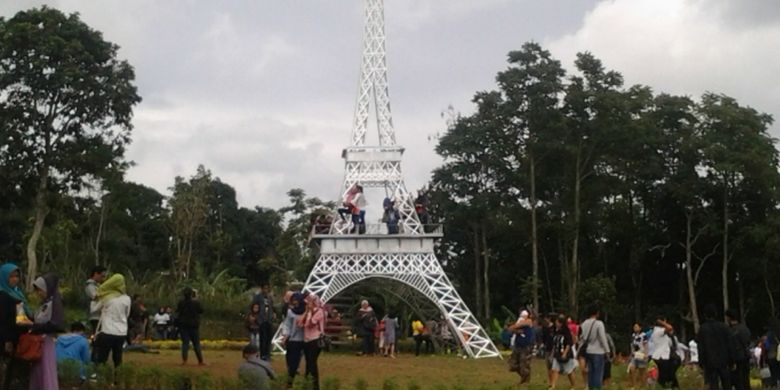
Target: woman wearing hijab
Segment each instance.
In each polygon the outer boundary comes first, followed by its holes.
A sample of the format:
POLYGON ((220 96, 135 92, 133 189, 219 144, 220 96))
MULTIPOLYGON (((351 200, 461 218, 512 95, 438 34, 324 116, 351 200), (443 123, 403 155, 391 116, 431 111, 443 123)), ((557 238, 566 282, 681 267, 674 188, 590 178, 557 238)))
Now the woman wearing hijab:
POLYGON ((0 390, 26 388, 29 375, 29 364, 12 358, 18 342, 19 335, 27 331, 32 323, 30 319, 30 312, 24 292, 19 286, 21 276, 18 266, 8 262, 0 267, 0 390))
POLYGON ((359 355, 369 356, 374 354, 374 330, 378 325, 377 317, 372 308, 367 300, 363 300, 357 316, 358 327, 363 336, 363 342, 362 351, 359 355))
POLYGON ((319 377, 317 361, 320 353, 319 340, 324 331, 326 320, 325 313, 321 299, 315 294, 309 294, 305 299, 306 309, 303 315, 298 321, 299 326, 303 327, 304 333, 304 352, 306 364, 306 376, 311 378, 314 390, 319 390, 319 377))
POLYGON ((200 366, 205 364, 203 358, 200 344, 199 333, 200 318, 204 311, 201 305, 196 298, 194 290, 188 287, 183 290, 183 299, 177 304, 176 315, 182 342, 181 350, 182 358, 182 364, 186 364, 188 359, 189 345, 191 341, 200 366))
POLYGON ((107 362, 110 352, 115 368, 122 363, 123 346, 128 333, 128 319, 131 308, 131 299, 126 293, 126 284, 123 275, 115 274, 100 285, 97 292, 98 301, 95 309, 100 312, 100 319, 97 327, 96 336, 93 346, 93 361, 98 364, 103 364, 107 362))
POLYGON ((36 292, 42 300, 42 304, 34 315, 34 323, 31 330, 32 333, 43 335, 42 352, 41 358, 32 364, 29 389, 34 390, 59 390, 58 384, 55 343, 56 334, 62 332, 64 328, 64 309, 58 286, 59 279, 55 274, 49 273, 36 279, 33 283, 36 292))
POLYGON ((282 324, 282 343, 286 348, 286 352, 285 357, 288 370, 288 385, 292 385, 294 378, 297 374, 304 349, 304 332, 303 327, 299 324, 299 320, 306 310, 303 294, 296 292, 289 299, 288 308, 284 322, 282 324))

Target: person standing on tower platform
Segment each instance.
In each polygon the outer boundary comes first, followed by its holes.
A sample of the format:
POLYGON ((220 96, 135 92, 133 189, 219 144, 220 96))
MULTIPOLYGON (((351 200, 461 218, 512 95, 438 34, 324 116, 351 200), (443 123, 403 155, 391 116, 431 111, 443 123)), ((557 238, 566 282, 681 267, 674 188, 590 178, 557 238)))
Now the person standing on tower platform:
POLYGON ((398 223, 400 219, 400 215, 398 211, 395 207, 394 202, 389 198, 385 198, 383 202, 384 214, 382 219, 387 225, 388 234, 399 234, 398 223))
POLYGON ((252 305, 259 305, 259 312, 257 316, 257 323, 259 327, 259 347, 261 360, 270 361, 271 344, 271 340, 273 336, 272 327, 272 322, 274 318, 273 301, 269 285, 266 281, 254 296, 252 301, 252 305))
POLYGON ((342 221, 346 221, 344 215, 347 214, 352 215, 353 203, 353 199, 357 192, 357 185, 353 185, 347 192, 345 197, 343 201, 343 207, 338 209, 338 213, 342 221))
POLYGON ((364 234, 366 229, 365 226, 365 209, 367 202, 363 193, 363 187, 359 185, 355 185, 357 191, 353 198, 351 203, 352 207, 352 216, 353 228, 351 233, 364 234))

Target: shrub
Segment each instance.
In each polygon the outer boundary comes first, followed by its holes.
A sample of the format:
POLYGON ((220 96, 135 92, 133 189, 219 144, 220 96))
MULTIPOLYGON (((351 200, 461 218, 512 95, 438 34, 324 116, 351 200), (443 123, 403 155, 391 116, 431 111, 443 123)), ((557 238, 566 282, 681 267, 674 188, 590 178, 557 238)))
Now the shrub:
POLYGON ((71 387, 78 386, 81 382, 80 374, 81 368, 80 362, 72 359, 67 359, 57 364, 58 374, 58 380, 60 385, 64 387, 71 387))
POLYGON ((368 389, 368 385, 367 381, 363 378, 362 377, 358 377, 354 382, 354 386, 355 390, 366 390, 368 389))
POLYGON ((276 376, 276 378, 270 383, 269 390, 287 390, 288 375, 286 373, 282 373, 282 374, 276 376))
POLYGON ((382 386, 382 390, 399 390, 400 388, 398 384, 394 378, 386 378, 383 383, 382 386))
POLYGON ((293 390, 311 390, 313 387, 313 383, 311 377, 301 375, 297 375, 293 382, 293 390))
POLYGON ((407 388, 409 390, 419 390, 423 389, 421 387, 416 381, 413 380, 409 382, 407 388))
POLYGON ((329 377, 324 379, 321 386, 323 390, 339 390, 341 385, 341 383, 340 379, 333 377, 329 377))

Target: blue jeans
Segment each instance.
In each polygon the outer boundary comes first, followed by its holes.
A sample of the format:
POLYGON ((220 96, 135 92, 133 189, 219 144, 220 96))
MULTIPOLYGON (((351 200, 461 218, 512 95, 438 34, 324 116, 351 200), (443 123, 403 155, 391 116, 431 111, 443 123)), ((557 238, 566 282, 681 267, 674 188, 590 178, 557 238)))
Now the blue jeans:
POLYGON ((258 351, 260 348, 260 334, 256 332, 250 332, 249 337, 250 343, 258 348, 258 351))
POLYGON ((593 390, 602 388, 603 376, 605 361, 605 354, 586 354, 587 368, 587 380, 589 389, 593 390))
POLYGON ((287 349, 286 354, 286 362, 288 370, 288 385, 292 386, 294 378, 298 372, 298 370, 304 351, 304 341, 288 341, 286 345, 287 349))

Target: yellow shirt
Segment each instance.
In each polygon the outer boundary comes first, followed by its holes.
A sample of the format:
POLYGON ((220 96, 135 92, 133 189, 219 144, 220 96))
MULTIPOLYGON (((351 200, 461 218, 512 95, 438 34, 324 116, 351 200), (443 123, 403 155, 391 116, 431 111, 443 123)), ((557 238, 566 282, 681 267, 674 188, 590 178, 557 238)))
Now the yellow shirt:
POLYGON ((424 326, 422 322, 418 320, 412 322, 412 324, 413 336, 420 335, 422 334, 424 330, 424 326))

